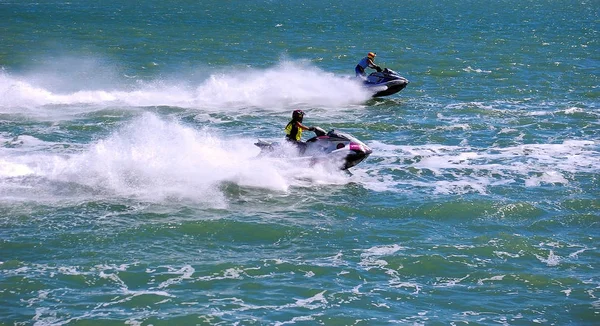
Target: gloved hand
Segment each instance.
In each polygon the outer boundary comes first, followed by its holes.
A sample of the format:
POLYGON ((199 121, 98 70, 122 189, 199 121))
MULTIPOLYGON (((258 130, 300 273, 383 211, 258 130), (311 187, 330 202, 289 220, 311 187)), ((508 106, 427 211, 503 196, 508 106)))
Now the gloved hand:
POLYGON ((312 125, 310 128, 309 126, 309 131, 314 131, 315 129, 314 125, 313 127, 312 125))

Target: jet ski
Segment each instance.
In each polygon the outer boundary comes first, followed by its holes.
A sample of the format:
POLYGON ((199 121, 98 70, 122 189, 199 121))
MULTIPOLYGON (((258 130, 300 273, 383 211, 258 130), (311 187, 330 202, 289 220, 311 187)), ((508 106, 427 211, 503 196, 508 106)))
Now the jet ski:
POLYGON ((277 157, 307 159, 310 165, 318 163, 331 162, 340 164, 340 169, 345 170, 355 166, 367 158, 373 151, 365 144, 349 134, 333 130, 327 132, 319 127, 315 127, 313 132, 317 135, 305 141, 306 147, 292 148, 290 147, 297 147, 293 144, 274 142, 267 142, 259 139, 256 144, 261 150, 258 157, 277 157))
POLYGON ((364 82, 364 86, 368 89, 374 92, 373 93, 372 97, 381 97, 391 95, 401 91, 403 89, 408 85, 409 81, 405 78, 401 76, 396 72, 390 69, 386 68, 382 70, 377 66, 377 72, 374 72, 367 76, 366 80, 364 82))

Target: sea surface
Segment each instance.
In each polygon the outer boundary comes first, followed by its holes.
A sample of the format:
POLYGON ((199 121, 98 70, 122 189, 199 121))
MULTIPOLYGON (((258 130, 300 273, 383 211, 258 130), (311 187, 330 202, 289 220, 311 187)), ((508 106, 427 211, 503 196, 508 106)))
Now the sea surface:
POLYGON ((600 325, 600 2, 596 0, 418 0, 391 1, 251 0, 158 1, 0 0, 0 325, 600 325), (285 126, 295 108, 306 111, 305 124, 350 133, 374 149, 370 158, 346 172, 328 164, 306 165, 290 160, 258 158, 257 140, 282 141, 285 126), (396 71, 411 81, 401 93, 375 99, 354 80, 354 65, 370 51, 377 52, 376 64, 396 71))

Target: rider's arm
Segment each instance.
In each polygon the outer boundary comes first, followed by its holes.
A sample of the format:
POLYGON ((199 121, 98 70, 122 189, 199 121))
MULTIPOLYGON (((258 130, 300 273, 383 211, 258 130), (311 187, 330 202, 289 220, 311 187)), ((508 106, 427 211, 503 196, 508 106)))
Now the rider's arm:
POLYGON ((372 59, 368 59, 368 63, 369 67, 378 71, 381 71, 381 68, 377 65, 376 65, 372 59))
POLYGON ((307 130, 311 131, 314 130, 314 127, 308 127, 299 122, 297 122, 297 127, 303 129, 303 130, 307 130))

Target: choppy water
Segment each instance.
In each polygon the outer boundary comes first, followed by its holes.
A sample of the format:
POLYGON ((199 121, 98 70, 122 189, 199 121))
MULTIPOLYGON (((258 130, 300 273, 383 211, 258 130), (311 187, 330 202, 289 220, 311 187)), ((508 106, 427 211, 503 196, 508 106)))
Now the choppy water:
POLYGON ((379 1, 367 3, 356 1, 144 1, 1 1, 0 13, 0 324, 29 325, 192 325, 197 324, 280 325, 495 324, 516 325, 596 325, 600 320, 600 109, 599 1, 379 1), (311 167, 257 158, 256 139, 280 140, 292 109, 305 109, 307 124, 349 132, 373 148, 373 155, 346 174, 326 166, 311 167), (412 81, 402 93, 374 100, 349 78, 357 61, 369 51, 378 52, 377 63, 395 70, 412 81))

